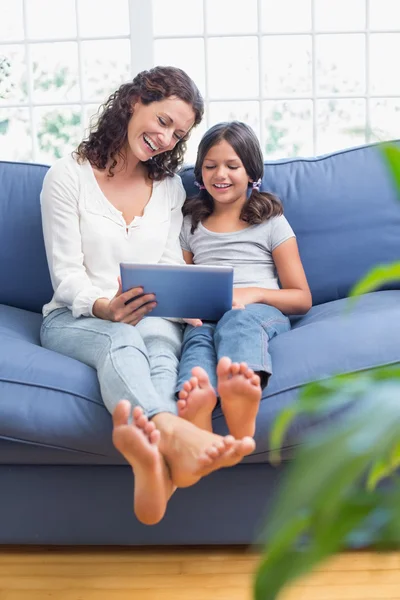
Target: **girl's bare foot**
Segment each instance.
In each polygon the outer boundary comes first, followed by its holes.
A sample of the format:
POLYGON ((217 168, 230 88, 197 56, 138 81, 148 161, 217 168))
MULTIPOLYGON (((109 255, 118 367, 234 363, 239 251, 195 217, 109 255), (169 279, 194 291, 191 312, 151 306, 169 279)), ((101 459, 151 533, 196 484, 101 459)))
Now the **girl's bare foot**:
POLYGON ((148 420, 140 407, 134 407, 133 412, 133 422, 129 425, 129 419, 131 412, 131 406, 128 401, 122 400, 118 404, 113 414, 113 442, 115 446, 132 466, 135 478, 134 491, 134 511, 138 519, 142 522, 149 525, 157 523, 163 518, 169 498, 175 489, 170 478, 167 466, 159 450, 160 433, 153 422, 148 420))
POLYGON ((254 451, 255 443, 252 438, 246 437, 240 440, 235 440, 232 435, 223 437, 203 430, 184 419, 169 413, 159 413, 152 418, 161 434, 160 451, 165 458, 170 469, 172 482, 179 487, 187 487, 193 485, 202 477, 218 469, 239 463, 244 457, 254 451))
POLYGON ((217 367, 218 383, 218 391, 221 401, 221 405, 230 433, 237 438, 241 438, 244 436, 254 436, 255 430, 255 422, 258 411, 262 393, 259 376, 255 374, 253 370, 248 367, 246 363, 232 363, 228 357, 224 357, 220 359, 217 367))
POLYGON ((185 382, 182 389, 179 393, 179 399, 177 403, 179 416, 200 428, 212 432, 212 411, 214 410, 217 400, 214 390, 210 383, 209 378, 205 370, 199 366, 192 369, 193 378, 185 382))

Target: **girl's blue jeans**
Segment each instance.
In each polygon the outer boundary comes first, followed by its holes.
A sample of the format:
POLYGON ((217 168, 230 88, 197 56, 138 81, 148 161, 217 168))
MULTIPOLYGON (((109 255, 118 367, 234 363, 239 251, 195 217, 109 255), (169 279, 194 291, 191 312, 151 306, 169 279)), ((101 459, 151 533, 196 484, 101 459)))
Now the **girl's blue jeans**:
POLYGON ((179 368, 177 391, 180 391, 185 381, 190 379, 193 367, 200 366, 204 368, 208 375, 212 386, 217 389, 216 367, 220 358, 224 356, 231 358, 232 362, 246 362, 248 366, 260 375, 262 383, 265 386, 272 371, 271 357, 268 348, 270 340, 277 335, 290 330, 290 321, 283 313, 276 308, 265 304, 249 304, 243 309, 233 309, 227 312, 217 323, 205 322, 199 328, 187 325, 184 333, 181 357, 179 368))

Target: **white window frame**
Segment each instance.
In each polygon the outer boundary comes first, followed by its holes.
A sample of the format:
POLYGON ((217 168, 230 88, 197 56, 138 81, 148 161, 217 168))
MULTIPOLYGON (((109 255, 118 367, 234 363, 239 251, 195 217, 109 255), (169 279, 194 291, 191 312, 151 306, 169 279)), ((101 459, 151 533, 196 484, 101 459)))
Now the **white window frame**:
MULTIPOLYGON (((316 108, 318 100, 362 99, 366 104, 366 116, 365 129, 367 142, 371 141, 371 100, 380 98, 400 100, 400 94, 372 94, 369 73, 370 43, 371 35, 375 33, 384 34, 400 33, 400 29, 392 30, 371 30, 370 25, 370 0, 365 0, 366 27, 351 31, 324 31, 316 29, 315 8, 317 0, 311 0, 311 30, 305 31, 270 33, 263 32, 261 27, 263 6, 262 0, 258 0, 259 28, 255 34, 232 33, 219 35, 207 33, 207 1, 203 0, 204 20, 204 34, 188 35, 153 35, 153 0, 128 0, 130 31, 128 35, 85 37, 80 35, 79 13, 78 8, 79 0, 75 0, 77 36, 62 39, 63 42, 77 42, 78 50, 79 78, 81 97, 80 102, 34 102, 31 55, 31 45, 62 40, 46 38, 30 40, 27 36, 27 4, 30 0, 23 0, 23 17, 24 39, 5 41, 1 41, 1 45, 19 45, 24 47, 27 67, 27 86, 28 94, 27 101, 23 103, 2 103, 0 108, 28 108, 32 143, 32 161, 38 160, 37 134, 33 112, 36 107, 57 106, 80 106, 82 136, 85 128, 85 107, 94 101, 83 97, 83 70, 81 46, 84 41, 129 39, 131 49, 131 71, 132 77, 137 73, 154 65, 154 44, 156 40, 192 38, 204 39, 205 57, 205 96, 206 116, 211 102, 235 102, 258 101, 261 142, 264 148, 264 133, 262 125, 264 121, 263 104, 264 100, 273 101, 308 100, 312 102, 313 108, 312 114, 313 150, 315 155, 317 146, 317 112, 316 108), (259 95, 239 98, 232 97, 220 98, 211 98, 209 92, 207 65, 209 46, 209 40, 213 38, 240 37, 257 37, 259 61, 259 95), (311 36, 312 66, 312 93, 308 95, 296 95, 264 96, 262 92, 263 64, 262 41, 264 37, 287 35, 311 36), (365 77, 366 85, 364 94, 322 95, 317 94, 317 62, 316 45, 317 35, 365 34, 365 77)), ((206 117, 206 126, 209 126, 208 117, 206 117)))

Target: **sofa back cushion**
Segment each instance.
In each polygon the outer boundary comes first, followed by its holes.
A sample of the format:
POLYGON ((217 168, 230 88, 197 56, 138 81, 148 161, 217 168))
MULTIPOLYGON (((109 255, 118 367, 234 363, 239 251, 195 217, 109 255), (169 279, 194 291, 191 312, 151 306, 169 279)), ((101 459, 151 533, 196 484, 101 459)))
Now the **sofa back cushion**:
MULTIPOLYGON (((294 159, 266 162, 262 189, 274 192, 282 199, 286 216, 296 232, 301 255, 313 296, 313 303, 317 304, 345 297, 352 286, 373 266, 400 259, 400 207, 393 182, 379 149, 375 144, 343 151, 313 159, 294 159)), ((53 296, 43 242, 39 197, 43 179, 48 167, 43 165, 5 162, 0 162, 0 303, 37 312, 53 296)), ((193 168, 187 167, 181 173, 188 195, 197 193, 193 183, 193 168)), ((400 281, 390 285, 390 289, 400 289, 400 281)))
MULTIPOLYGON (((296 234, 303 263, 312 293, 314 305, 346 297, 353 285, 375 265, 400 259, 400 204, 393 181, 378 145, 368 145, 338 152, 317 158, 305 159, 291 159, 266 162, 261 189, 278 194, 284 206, 284 212, 296 234)), ((196 194, 196 189, 193 184, 193 169, 187 167, 182 173, 182 178, 189 194, 196 194)), ((389 289, 400 289, 399 281, 391 284, 389 289)))
POLYGON ((0 162, 0 303, 41 313, 42 306, 52 297, 52 289, 45 252, 42 232, 40 206, 39 198, 44 176, 48 168, 42 165, 6 162, 0 162))

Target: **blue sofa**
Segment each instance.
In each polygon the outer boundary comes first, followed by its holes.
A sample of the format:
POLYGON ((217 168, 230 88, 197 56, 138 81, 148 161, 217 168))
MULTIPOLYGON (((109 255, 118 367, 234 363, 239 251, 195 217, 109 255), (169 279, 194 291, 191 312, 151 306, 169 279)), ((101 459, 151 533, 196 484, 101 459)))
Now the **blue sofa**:
MULTIPOLYGON (((245 544, 254 540, 287 464, 275 469, 268 462, 268 433, 278 412, 294 402, 305 384, 336 374, 363 370, 400 361, 400 283, 362 297, 350 312, 345 310, 347 291, 374 265, 400 259, 400 203, 378 147, 370 145, 311 159, 292 159, 266 163, 263 188, 277 193, 283 200, 286 216, 296 232, 301 254, 315 304, 306 316, 293 319, 293 329, 271 341, 274 374, 264 395, 258 419, 256 452, 241 465, 212 474, 193 487, 175 493, 164 520, 154 528, 141 525, 132 514, 132 473, 111 443, 111 419, 102 402, 95 371, 83 364, 40 347, 41 308, 52 294, 42 237, 39 196, 46 165, 0 162, 0 544, 245 544)), ((305 416, 294 424, 285 442, 284 457, 290 459, 293 449, 310 428, 319 425, 305 416)), ((181 172, 187 190, 193 191, 193 171, 188 167, 181 172)), ((214 416, 215 431, 225 433, 227 428, 218 409, 214 416)))

